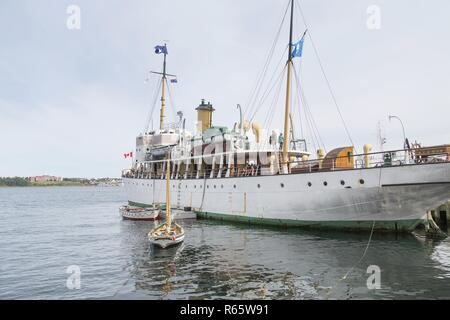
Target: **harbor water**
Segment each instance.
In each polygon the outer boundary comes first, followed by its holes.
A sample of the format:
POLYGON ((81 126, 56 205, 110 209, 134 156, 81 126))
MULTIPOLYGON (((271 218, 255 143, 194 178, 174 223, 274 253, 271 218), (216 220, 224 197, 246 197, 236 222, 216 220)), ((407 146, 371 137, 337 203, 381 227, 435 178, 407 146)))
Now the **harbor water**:
POLYGON ((141 222, 123 221, 117 209, 127 201, 121 187, 26 187, 22 188, 0 188, 0 299, 385 299, 450 298, 450 240, 421 240, 411 235, 380 235, 374 234, 368 247, 369 232, 353 233, 276 229, 201 220, 180 221, 186 232, 185 244, 166 250, 154 250, 148 243, 147 234, 154 226, 154 222, 141 222), (379 289, 374 288, 370 280, 372 267, 379 268, 379 289))

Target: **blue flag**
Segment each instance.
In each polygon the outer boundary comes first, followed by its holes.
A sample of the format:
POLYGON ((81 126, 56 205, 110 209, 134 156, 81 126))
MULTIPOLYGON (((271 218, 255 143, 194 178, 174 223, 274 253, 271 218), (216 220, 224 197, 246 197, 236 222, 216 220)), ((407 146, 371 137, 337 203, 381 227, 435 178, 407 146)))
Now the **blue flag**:
POLYGON ((302 57, 302 55, 304 40, 305 36, 308 30, 306 30, 303 35, 301 39, 296 43, 293 44, 292 58, 298 57, 302 57))
POLYGON ((304 38, 302 36, 302 39, 293 45, 292 58, 298 57, 302 57, 302 53, 303 49, 304 38))
POLYGON ((166 45, 162 46, 155 46, 155 53, 157 54, 161 54, 161 53, 165 54, 169 54, 168 53, 166 45))

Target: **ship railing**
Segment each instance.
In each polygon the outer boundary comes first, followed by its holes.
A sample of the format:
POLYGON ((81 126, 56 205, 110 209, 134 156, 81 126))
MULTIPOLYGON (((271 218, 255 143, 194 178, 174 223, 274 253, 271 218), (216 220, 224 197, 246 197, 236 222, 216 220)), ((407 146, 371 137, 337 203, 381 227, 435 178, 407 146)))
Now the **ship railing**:
MULTIPOLYGON (((290 161, 288 166, 295 171, 307 171, 311 172, 316 171, 328 171, 382 167, 387 167, 435 163, 450 162, 450 154, 446 152, 431 152, 424 156, 420 154, 417 149, 408 149, 406 150, 397 150, 355 155, 350 154, 346 156, 310 160, 290 161)), ((285 163, 281 163, 283 166, 285 163)))
MULTIPOLYGON (((288 166, 291 173, 306 173, 310 172, 346 170, 382 167, 390 167, 436 163, 450 162, 450 154, 445 152, 429 152, 424 155, 415 149, 399 150, 354 155, 350 154, 346 156, 338 157, 308 160, 290 161, 288 166)), ((183 179, 194 179, 235 177, 260 176, 263 170, 268 170, 274 174, 279 174, 286 163, 281 162, 273 168, 274 164, 239 164, 236 166, 229 166, 226 162, 221 166, 210 168, 202 168, 199 173, 197 169, 192 169, 187 172, 180 172, 175 169, 172 163, 172 178, 183 179)), ((145 168, 127 169, 122 171, 122 177, 127 178, 152 179, 163 179, 164 175, 159 169, 158 172, 149 170, 145 168)))
POLYGON ((122 172, 121 177, 124 178, 131 178, 132 176, 132 170, 130 169, 126 169, 122 170, 122 172))

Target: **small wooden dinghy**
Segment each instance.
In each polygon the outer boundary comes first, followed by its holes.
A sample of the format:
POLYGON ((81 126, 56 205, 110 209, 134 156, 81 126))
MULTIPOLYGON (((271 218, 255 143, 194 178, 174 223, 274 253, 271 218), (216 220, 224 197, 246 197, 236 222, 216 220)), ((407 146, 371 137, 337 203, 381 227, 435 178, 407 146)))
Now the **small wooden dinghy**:
POLYGON ((127 220, 146 221, 152 221, 160 219, 160 211, 158 208, 154 207, 150 207, 144 208, 128 206, 122 206, 119 210, 123 218, 123 219, 127 220))
POLYGON ((154 229, 149 233, 149 240, 152 245, 157 246, 163 248, 167 248, 178 244, 184 241, 185 235, 183 228, 179 225, 175 223, 171 224, 170 229, 168 229, 167 222, 154 229))
POLYGON ((151 244, 164 249, 178 244, 184 241, 185 233, 182 227, 174 222, 173 224, 171 218, 170 193, 170 158, 169 156, 166 174, 166 195, 165 222, 149 232, 148 237, 151 244))

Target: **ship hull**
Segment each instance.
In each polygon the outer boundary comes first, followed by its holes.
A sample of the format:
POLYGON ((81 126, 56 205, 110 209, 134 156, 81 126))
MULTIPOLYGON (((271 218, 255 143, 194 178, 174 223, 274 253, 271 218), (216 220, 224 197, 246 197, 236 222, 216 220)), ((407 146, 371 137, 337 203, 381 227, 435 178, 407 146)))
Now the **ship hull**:
MULTIPOLYGON (((370 229, 396 231, 412 231, 420 224, 426 222, 426 213, 450 199, 450 163, 427 164, 320 172, 283 175, 248 177, 195 179, 175 179, 171 184, 171 203, 178 208, 191 207, 200 217, 247 223, 293 227, 322 228, 358 230, 370 229)), ((165 179, 138 179, 124 178, 124 184, 130 204, 146 206, 154 202, 165 202, 165 179)))

